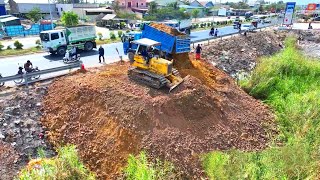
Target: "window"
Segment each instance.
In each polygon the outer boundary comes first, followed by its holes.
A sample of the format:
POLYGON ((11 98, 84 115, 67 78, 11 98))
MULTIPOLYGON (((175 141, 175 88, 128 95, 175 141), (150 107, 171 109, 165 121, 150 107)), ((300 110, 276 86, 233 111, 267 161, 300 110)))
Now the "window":
POLYGON ((63 10, 63 8, 61 8, 61 13, 63 10))
POLYGON ((62 31, 61 33, 61 37, 64 37, 64 35, 62 31))
POLYGON ((57 33, 52 33, 51 36, 51 40, 54 40, 59 39, 59 34, 57 33))
POLYGON ((143 3, 140 4, 143 6, 143 3))

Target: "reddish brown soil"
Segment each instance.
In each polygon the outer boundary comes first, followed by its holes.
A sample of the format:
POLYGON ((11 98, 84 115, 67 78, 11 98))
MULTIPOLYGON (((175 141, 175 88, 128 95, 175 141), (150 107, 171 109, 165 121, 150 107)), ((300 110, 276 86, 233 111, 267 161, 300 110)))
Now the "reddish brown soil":
POLYGON ((176 29, 172 28, 171 27, 164 24, 158 23, 152 23, 149 25, 159 30, 171 35, 176 36, 185 36, 185 34, 180 32, 176 29))
POLYGON ((11 145, 7 143, 0 140, 0 179, 3 180, 10 180, 14 178, 19 170, 19 169, 16 164, 16 161, 17 163, 19 157, 17 153, 11 145))
POLYGON ((87 74, 78 74, 60 79, 52 84, 44 101, 44 116, 42 121, 48 128, 51 142, 58 146, 68 143, 77 144, 82 160, 102 179, 113 179, 118 176, 125 165, 128 154, 136 154, 141 150, 145 149, 153 159, 160 157, 174 163, 178 170, 184 177, 199 179, 203 174, 199 160, 200 154, 214 150, 236 148, 244 150, 257 150, 265 148, 268 139, 266 127, 271 124, 273 117, 266 106, 249 96, 234 84, 233 80, 219 70, 198 61, 191 61, 188 69, 179 68, 180 72, 184 75, 193 75, 170 94, 165 90, 156 90, 129 80, 126 74, 128 64, 116 64, 97 69, 91 69, 87 74))

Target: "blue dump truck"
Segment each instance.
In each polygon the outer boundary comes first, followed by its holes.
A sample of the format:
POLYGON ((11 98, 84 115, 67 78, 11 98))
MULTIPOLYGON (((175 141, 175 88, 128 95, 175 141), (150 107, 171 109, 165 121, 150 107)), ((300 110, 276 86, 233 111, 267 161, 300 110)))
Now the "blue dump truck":
POLYGON ((161 43, 161 46, 154 47, 161 51, 170 54, 174 54, 187 53, 191 51, 190 47, 191 41, 189 36, 188 35, 184 35, 174 36, 155 28, 150 25, 145 24, 143 28, 142 32, 130 32, 124 35, 122 38, 124 53, 127 55, 131 50, 132 52, 136 49, 137 45, 131 42, 144 38, 150 39, 161 43))

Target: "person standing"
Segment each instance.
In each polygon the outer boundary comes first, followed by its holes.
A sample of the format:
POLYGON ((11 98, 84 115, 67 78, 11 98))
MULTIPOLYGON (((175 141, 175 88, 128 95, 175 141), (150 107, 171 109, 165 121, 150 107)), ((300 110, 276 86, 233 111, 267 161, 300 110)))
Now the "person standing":
POLYGON ((100 45, 99 52, 99 63, 101 63, 101 56, 103 58, 103 62, 105 62, 104 53, 104 48, 101 46, 100 45))
POLYGON ((218 32, 219 32, 217 28, 214 33, 214 36, 217 37, 218 36, 218 32))
POLYGON ((196 60, 200 60, 201 58, 201 53, 202 49, 199 43, 198 46, 196 48, 196 60))

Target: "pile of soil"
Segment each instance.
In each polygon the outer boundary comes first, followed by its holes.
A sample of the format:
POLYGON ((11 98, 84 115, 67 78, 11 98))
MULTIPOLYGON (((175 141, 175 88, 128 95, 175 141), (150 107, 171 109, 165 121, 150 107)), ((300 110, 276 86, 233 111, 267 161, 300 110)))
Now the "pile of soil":
POLYGON ((157 29, 173 36, 185 36, 185 34, 180 32, 176 29, 161 23, 152 23, 149 25, 157 29))
POLYGON ((261 31, 263 32, 250 33, 246 36, 240 36, 224 39, 221 41, 214 41, 211 45, 202 46, 203 50, 202 52, 203 59, 206 59, 209 63, 213 63, 220 69, 224 71, 236 79, 238 74, 244 72, 248 73, 252 71, 255 67, 259 57, 272 55, 276 53, 284 47, 282 42, 286 35, 287 34, 277 34, 273 31, 261 31))
POLYGON ((97 173, 98 177, 102 179, 114 179, 121 174, 121 170, 125 165, 129 154, 137 154, 142 150, 146 150, 153 161, 157 158, 173 162, 179 173, 182 177, 199 179, 204 176, 199 159, 200 154, 214 150, 235 148, 243 150, 259 150, 265 148, 268 140, 268 131, 274 131, 270 128, 273 123, 273 116, 266 106, 249 96, 239 88, 235 84, 226 74, 215 68, 201 62, 192 61, 189 69, 178 68, 182 74, 192 74, 188 79, 170 94, 167 89, 161 90, 156 90, 129 80, 126 74, 129 64, 114 64, 109 66, 93 69, 86 73, 62 78, 56 81, 49 87, 48 94, 43 101, 44 105, 42 122, 47 128, 50 141, 57 146, 69 143, 76 144, 79 150, 79 154, 89 168, 97 173))
POLYGON ((19 169, 16 163, 17 163, 19 156, 18 154, 10 144, 2 141, 1 139, 0 141, 0 179, 5 180, 10 180, 14 178, 19 170, 19 169))

